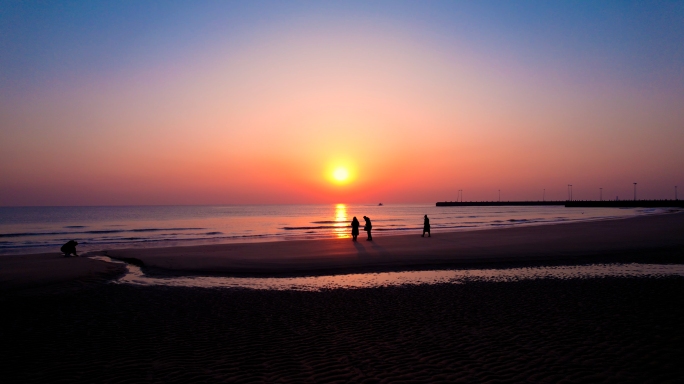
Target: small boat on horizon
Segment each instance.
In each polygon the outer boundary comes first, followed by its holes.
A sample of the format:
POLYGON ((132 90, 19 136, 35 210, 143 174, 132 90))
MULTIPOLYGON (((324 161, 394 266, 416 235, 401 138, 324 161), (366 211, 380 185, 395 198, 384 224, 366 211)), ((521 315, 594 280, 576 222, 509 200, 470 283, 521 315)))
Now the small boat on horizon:
POLYGON ((383 206, 383 203, 379 203, 378 206, 383 206))

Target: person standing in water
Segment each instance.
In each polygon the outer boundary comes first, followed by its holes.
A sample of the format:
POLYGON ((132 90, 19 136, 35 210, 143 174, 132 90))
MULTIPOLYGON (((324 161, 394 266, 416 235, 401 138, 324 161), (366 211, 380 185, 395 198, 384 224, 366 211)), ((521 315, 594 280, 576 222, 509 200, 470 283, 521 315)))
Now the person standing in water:
POLYGON ((351 223, 352 232, 351 232, 353 240, 353 241, 357 241, 357 237, 359 234, 359 228, 360 224, 357 218, 355 217, 353 217, 353 219, 351 223))
POLYGON ((364 231, 366 231, 368 235, 367 241, 372 241, 372 236, 371 232, 372 228, 371 220, 368 217, 364 216, 363 217, 365 221, 364 231))
POLYGON ((423 232, 421 236, 421 237, 425 237, 424 236, 427 231, 428 237, 431 237, 430 230, 430 226, 429 219, 427 215, 425 215, 424 218, 424 223, 423 232))

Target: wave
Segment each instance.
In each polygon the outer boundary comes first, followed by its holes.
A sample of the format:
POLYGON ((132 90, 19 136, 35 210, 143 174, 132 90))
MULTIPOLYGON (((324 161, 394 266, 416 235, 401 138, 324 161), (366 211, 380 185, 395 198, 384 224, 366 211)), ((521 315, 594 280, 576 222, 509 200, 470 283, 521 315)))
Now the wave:
MULTIPOLYGON (((313 224, 331 224, 344 223, 351 222, 351 218, 350 220, 338 221, 340 220, 333 220, 315 221, 310 222, 313 224)), ((372 223, 381 222, 405 221, 404 220, 404 219, 372 219, 372 223)), ((362 224, 364 222, 360 220, 362 224)))
MULTIPOLYGON (((410 230, 421 231, 423 228, 423 226, 414 226, 416 227, 393 228, 386 228, 382 227, 378 228, 373 228, 374 231, 405 231, 410 230)), ((445 225, 433 224, 430 229, 448 229, 469 228, 473 228, 478 226, 470 225, 445 225)))
POLYGON ((0 238, 21 237, 43 236, 58 235, 72 235, 95 234, 108 234, 132 232, 136 233, 149 232, 174 231, 203 230, 207 228, 145 228, 141 229, 119 230, 103 230, 81 231, 67 231, 45 232, 30 232, 14 233, 0 234, 0 238))
POLYGON ((302 230, 323 229, 344 228, 349 228, 352 226, 350 225, 346 225, 342 226, 326 226, 298 227, 283 227, 280 229, 287 230, 302 230))
POLYGON ((340 223, 347 222, 346 220, 344 221, 326 220, 328 221, 313 221, 310 223, 315 224, 329 224, 340 223))
MULTIPOLYGON (((92 239, 85 241, 79 242, 79 247, 86 246, 101 246, 132 243, 140 244, 151 243, 160 243, 180 241, 202 241, 231 240, 265 238, 278 238, 283 236, 283 234, 256 234, 254 235, 238 235, 214 237, 171 238, 158 238, 132 237, 123 237, 99 239, 92 239)), ((37 248, 46 249, 53 248, 57 248, 63 245, 63 241, 57 242, 53 241, 47 242, 33 242, 29 241, 21 242, 8 242, 6 241, 0 242, 0 249, 10 250, 11 249, 37 248)))
POLYGON ((414 227, 394 228, 384 228, 380 227, 382 228, 373 228, 373 231, 381 231, 379 232, 388 231, 398 231, 415 230, 419 230, 423 228, 421 227, 414 227))
MULTIPOLYGON (((374 226, 372 231, 395 231, 418 230, 422 230, 423 226, 408 226, 405 224, 394 224, 396 225, 374 226)), ((297 230, 308 231, 320 229, 331 229, 350 228, 351 226, 347 225, 345 226, 317 226, 295 227, 282 227, 283 230, 297 230)), ((468 228, 477 227, 477 225, 462 225, 465 223, 448 223, 446 224, 432 224, 432 229, 447 229, 468 228)), ((316 233, 314 232, 306 232, 309 233, 316 233)), ((511 225, 510 223, 505 225, 511 225)), ((360 228, 361 232, 362 228, 360 228)))

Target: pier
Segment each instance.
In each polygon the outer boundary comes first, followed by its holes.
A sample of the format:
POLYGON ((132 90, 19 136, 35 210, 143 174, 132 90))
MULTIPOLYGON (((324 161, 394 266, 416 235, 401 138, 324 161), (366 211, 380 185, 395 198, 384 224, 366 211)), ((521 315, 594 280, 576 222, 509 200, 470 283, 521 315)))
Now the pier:
POLYGON ((598 201, 594 200, 576 200, 554 201, 465 201, 467 202, 453 201, 437 202, 435 206, 455 206, 462 207, 485 206, 562 206, 570 208, 610 207, 615 208, 684 208, 684 200, 666 200, 602 200, 598 201))
POLYGON ((566 203, 566 201, 477 201, 455 202, 450 201, 448 202, 437 202, 435 206, 564 206, 566 203))

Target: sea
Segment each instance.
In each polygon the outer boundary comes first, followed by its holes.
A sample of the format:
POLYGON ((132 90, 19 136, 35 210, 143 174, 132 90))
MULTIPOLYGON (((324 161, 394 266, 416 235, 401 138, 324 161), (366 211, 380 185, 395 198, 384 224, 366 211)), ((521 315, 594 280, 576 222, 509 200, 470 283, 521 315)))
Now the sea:
POLYGON ((428 214, 433 232, 484 230, 505 227, 556 224, 570 222, 612 219, 659 213, 660 209, 623 208, 566 208, 562 206, 437 207, 434 203, 419 204, 328 204, 306 205, 231 205, 209 206, 92 206, 70 207, 0 207, 0 255, 7 255, 58 252, 60 247, 69 240, 78 241, 78 252, 84 252, 124 248, 163 247, 225 243, 331 239, 350 237, 350 221, 356 216, 363 225, 363 215, 372 219, 374 238, 408 233, 421 234, 423 225, 423 216, 428 214))

